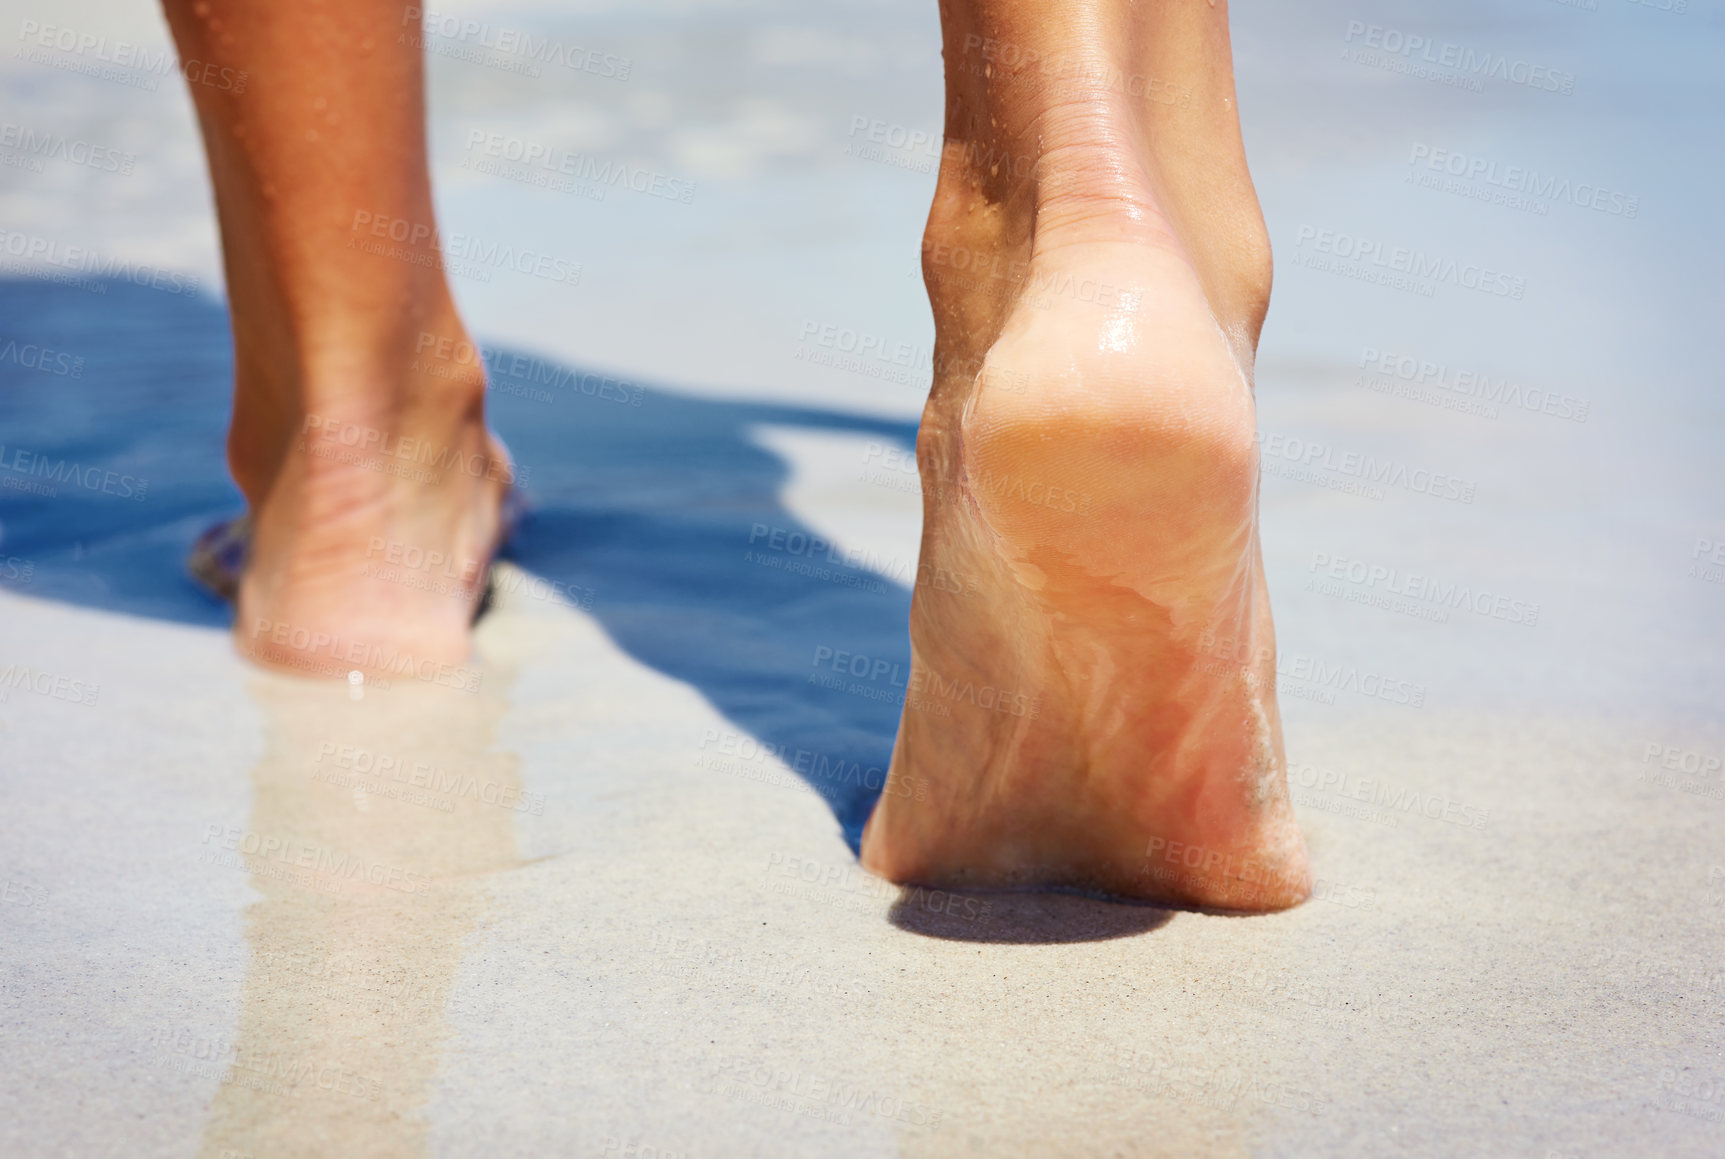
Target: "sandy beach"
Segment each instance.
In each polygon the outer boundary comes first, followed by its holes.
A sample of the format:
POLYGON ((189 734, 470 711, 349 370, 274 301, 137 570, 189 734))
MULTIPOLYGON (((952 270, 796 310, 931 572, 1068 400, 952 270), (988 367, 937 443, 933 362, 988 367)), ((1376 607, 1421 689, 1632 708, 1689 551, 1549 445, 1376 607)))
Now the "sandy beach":
MULTIPOLYGON (((6 3, 0 135, 0 963, 0 1153, 19 1156, 1050 1156, 1712 1156, 1725 1145, 1725 973, 1716 953, 1725 927, 1725 482, 1717 360, 1703 342, 1718 315, 1721 4, 1234 4, 1233 22, 1245 134, 1278 265, 1257 374, 1265 556, 1277 621, 1290 782, 1319 883, 1311 902, 1270 917, 1179 912, 1066 894, 972 894, 888 885, 857 867, 856 840, 881 789, 905 692, 921 501, 911 450, 933 355, 917 245, 938 162, 941 58, 933 4, 468 4, 427 18, 432 143, 446 262, 481 348, 426 356, 487 366, 491 418, 517 458, 529 507, 464 670, 413 667, 360 685, 261 673, 234 655, 227 610, 185 577, 192 539, 242 505, 223 463, 232 367, 213 214, 189 100, 153 6, 6 3)), ((1146 849, 1146 876, 1189 873, 1195 849, 1146 849)), ((447 578, 396 560, 391 578, 424 587, 447 578)))

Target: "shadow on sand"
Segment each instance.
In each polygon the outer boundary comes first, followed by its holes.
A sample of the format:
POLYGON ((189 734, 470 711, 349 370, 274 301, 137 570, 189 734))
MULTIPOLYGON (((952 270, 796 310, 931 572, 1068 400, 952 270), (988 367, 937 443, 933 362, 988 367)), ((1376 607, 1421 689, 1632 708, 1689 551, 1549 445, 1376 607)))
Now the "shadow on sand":
MULTIPOLYGON (((816 647, 840 646, 908 668, 908 589, 838 563, 824 563, 841 581, 826 582, 760 565, 751 558, 750 532, 757 524, 812 534, 779 500, 787 466, 750 436, 757 423, 854 434, 912 448, 915 425, 807 408, 705 400, 659 390, 603 388, 597 376, 528 356, 494 358, 490 418, 524 469, 530 511, 507 554, 530 573, 593 593, 590 611, 619 646, 637 660, 696 688, 739 729, 782 751, 823 756, 803 778, 826 800, 853 851, 878 794, 878 777, 821 776, 820 769, 885 769, 890 759, 899 706, 808 682, 816 647)), ((117 280, 59 284, 46 279, 0 278, 0 583, 21 593, 130 615, 225 628, 230 611, 191 583, 183 566, 189 545, 203 528, 243 507, 224 465, 225 432, 230 412, 231 352, 225 307, 206 298, 148 290, 117 280)), ((988 930, 923 911, 910 890, 893 911, 896 925, 931 936, 996 941, 1068 941, 1121 936, 1160 925, 1163 911, 1046 894, 998 897, 988 930)))
POLYGON ((1060 891, 964 893, 909 887, 902 889, 888 916, 893 925, 906 931, 943 940, 998 944, 1059 944, 1100 941, 1137 935, 1163 928, 1173 917, 1175 911, 1128 901, 1060 891))
MULTIPOLYGON (((752 440, 751 429, 761 423, 852 433, 910 448, 915 425, 812 409, 704 400, 652 389, 622 390, 576 368, 506 355, 495 359, 489 415, 525 472, 530 510, 507 554, 529 573, 593 593, 590 612, 630 656, 696 688, 739 729, 776 748, 824 756, 824 767, 887 767, 899 707, 807 683, 815 648, 835 644, 908 667, 908 589, 837 562, 823 565, 859 586, 826 582, 760 565, 751 558, 750 533, 755 524, 811 533, 778 499, 789 472, 781 459, 752 440)), ((230 611, 189 582, 183 565, 190 542, 210 523, 243 507, 225 469, 224 438, 230 412, 231 352, 225 309, 209 299, 148 290, 115 280, 84 283, 101 291, 26 279, 0 279, 0 555, 34 565, 0 570, 0 581, 22 593, 133 615, 207 626, 226 626, 230 611)), ((827 801, 853 849, 878 794, 861 777, 804 777, 827 801)))

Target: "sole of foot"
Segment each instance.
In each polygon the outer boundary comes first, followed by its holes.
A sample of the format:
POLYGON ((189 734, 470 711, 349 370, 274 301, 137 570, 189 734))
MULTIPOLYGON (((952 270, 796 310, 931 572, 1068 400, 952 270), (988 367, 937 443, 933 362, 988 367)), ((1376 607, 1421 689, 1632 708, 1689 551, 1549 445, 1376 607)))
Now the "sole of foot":
MULTIPOLYGON (((1180 239, 1146 194, 1109 229, 1086 228, 1085 239, 1030 243, 1024 275, 974 370, 935 384, 918 439, 924 495, 923 573, 961 577, 963 582, 917 587, 911 612, 912 669, 888 787, 862 837, 862 864, 893 881, 964 889, 1076 888, 1162 904, 1253 913, 1288 908, 1309 896, 1311 873, 1287 792, 1275 683, 1274 638, 1257 534, 1258 458, 1251 368, 1256 322, 1218 318, 1180 239)), ((930 269, 937 321, 977 317, 957 289, 930 269)), ((924 259, 943 230, 938 197, 924 259)), ((949 352, 967 349, 961 334, 940 344, 949 352)))

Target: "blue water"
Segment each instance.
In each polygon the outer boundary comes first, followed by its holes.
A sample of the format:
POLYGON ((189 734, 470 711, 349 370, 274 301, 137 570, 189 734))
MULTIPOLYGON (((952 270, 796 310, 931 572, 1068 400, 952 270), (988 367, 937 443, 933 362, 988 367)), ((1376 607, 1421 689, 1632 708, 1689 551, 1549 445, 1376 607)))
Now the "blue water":
MULTIPOLYGON (((747 437, 753 423, 855 433, 911 449, 915 427, 901 422, 783 406, 711 400, 646 388, 628 403, 584 395, 571 386, 582 370, 559 366, 528 386, 500 374, 497 385, 552 392, 550 404, 496 389, 490 417, 529 476, 528 513, 509 548, 510 558, 538 576, 590 594, 591 612, 621 647, 636 659, 695 687, 740 728, 775 748, 821 754, 829 762, 885 769, 897 723, 897 706, 807 684, 810 657, 838 631, 857 650, 908 667, 908 591, 842 561, 823 561, 854 584, 820 583, 746 559, 755 524, 818 535, 779 503, 787 467, 747 437)), ((244 507, 222 464, 232 358, 224 312, 211 301, 106 282, 106 294, 16 279, 0 281, 0 315, 50 349, 87 351, 79 378, 0 365, 0 416, 9 440, 0 482, 32 480, 55 488, 54 496, 5 491, 3 552, 33 562, 33 574, 17 590, 104 610, 207 626, 226 625, 229 609, 192 583, 183 568, 187 546, 200 529, 244 507)), ((809 777, 854 843, 873 803, 880 778, 829 775, 809 777)))

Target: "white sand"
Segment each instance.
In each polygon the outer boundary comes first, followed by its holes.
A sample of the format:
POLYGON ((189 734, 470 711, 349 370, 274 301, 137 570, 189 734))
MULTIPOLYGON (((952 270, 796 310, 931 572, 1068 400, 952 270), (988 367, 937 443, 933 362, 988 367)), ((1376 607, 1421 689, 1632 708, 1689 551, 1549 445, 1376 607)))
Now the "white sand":
POLYGON ((1449 822, 1392 807, 1377 819, 1333 815, 1347 800, 1334 790, 1301 798, 1324 898, 1285 915, 1247 919, 1154 911, 1061 897, 911 898, 859 875, 824 806, 805 790, 729 776, 702 740, 735 731, 690 690, 629 661, 581 614, 542 605, 503 609, 483 630, 495 698, 409 688, 352 702, 345 691, 246 676, 212 635, 7 599, 13 655, 45 668, 82 640, 86 673, 104 686, 93 709, 14 692, 5 711, 9 978, 5 1019, 18 1077, 7 1085, 7 1154, 410 1154, 603 1154, 608 1137, 688 1155, 889 1154, 1632 1154, 1651 1135, 1664 1155, 1714 1154, 1719 1130, 1673 1074, 1710 1081, 1718 919, 1725 883, 1694 798, 1637 779, 1642 736, 1720 751, 1719 737, 1594 722, 1290 706, 1296 761, 1454 803, 1449 822), (524 791, 525 814, 457 796, 452 813, 312 779, 322 739, 478 774, 476 793, 524 791), (419 893, 355 885, 339 898, 208 861, 231 830, 439 878, 419 893), (297 1101, 242 1085, 310 1065, 320 1080, 379 1093, 375 1101, 303 1085, 297 1101), (1462 807, 1491 813, 1481 829, 1457 823, 1462 807))
MULTIPOLYGON (((101 561, 191 536, 203 515, 171 470, 132 528, 64 530, 87 509, 68 502, 37 516, 0 493, 0 553, 40 555, 38 578, 0 593, 0 667, 100 686, 89 705, 10 686, 0 702, 0 1154, 26 1156, 571 1155, 691 1156, 1718 1155, 1723 1147, 1721 779, 1659 770, 1725 756, 1720 655, 1725 588, 1691 563, 1699 540, 1723 540, 1716 367, 1693 337, 1717 311, 1718 231, 1705 230, 1718 160, 1689 146, 1718 132, 1717 6, 1674 17, 1635 5, 1412 8, 1402 18, 1240 0, 1234 12, 1247 131, 1281 266, 1260 376, 1267 551, 1289 677, 1283 695, 1297 797, 1321 882, 1319 901, 1261 919, 1173 913, 1060 896, 905 895, 859 874, 831 810, 727 716, 761 670, 700 626, 719 603, 688 599, 687 652, 718 674, 679 681, 630 635, 650 574, 599 561, 594 612, 516 595, 483 623, 484 691, 328 689, 249 673, 185 595, 137 596, 101 561), (1340 59, 1351 19, 1373 20, 1575 72, 1572 97, 1493 83, 1477 94, 1340 59), (1560 172, 1643 198, 1637 220, 1556 204, 1542 216, 1402 183, 1421 143, 1560 172), (1424 298, 1300 266, 1307 224, 1488 263, 1528 280, 1520 302, 1443 285, 1424 298), (1505 407, 1495 419, 1356 386, 1363 347, 1404 352, 1591 401, 1587 423, 1505 407), (1385 585, 1321 583, 1338 559, 1539 604, 1532 624, 1406 598, 1400 612, 1361 604, 1385 585), (1380 498, 1341 492, 1345 471, 1298 475, 1311 442, 1474 483, 1468 504, 1390 484, 1380 498), (430 805, 391 780, 332 778, 343 744, 473 778, 430 805), (232 860, 248 833, 312 864, 335 857, 378 885, 232 860)), ((563 299, 525 278, 457 286, 480 334, 722 403, 767 399, 854 413, 914 416, 917 388, 810 362, 808 320, 926 347, 929 326, 911 274, 929 177, 845 154, 853 116, 932 128, 939 94, 933 6, 554 16, 547 8, 490 8, 488 18, 633 55, 632 81, 526 84, 499 71, 435 62, 433 112, 447 227, 522 238, 587 261, 584 286, 563 299), (636 161, 701 183, 690 206, 619 196, 588 206, 461 171, 464 133, 492 125, 636 161)), ((211 276, 214 240, 183 95, 141 93, 8 58, 0 74, 20 119, 125 145, 140 156, 130 183, 73 167, 3 175, 6 225, 211 276)), ((867 474, 890 438, 759 415, 719 433, 784 465, 778 508, 901 588, 917 534, 915 495, 867 474)), ((718 500, 708 482, 651 464, 584 510, 549 452, 535 462, 553 516, 624 540, 718 500)), ((4 415, 35 439, 93 429, 124 452, 127 423, 55 417, 77 387, 4 379, 4 415)), ((55 18, 123 33, 162 38, 154 15, 112 4, 69 6, 55 18)), ((810 578, 785 613, 819 619, 835 588, 810 578)), ((753 508, 738 500, 738 526, 706 562, 741 556, 753 508)), ((167 444, 179 457, 214 456, 207 432, 167 444)), ((830 639, 861 632, 836 601, 830 639)), ((48 14, 9 5, 4 28, 48 14)), ((593 412, 545 408, 551 426, 593 412)))

